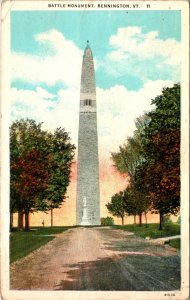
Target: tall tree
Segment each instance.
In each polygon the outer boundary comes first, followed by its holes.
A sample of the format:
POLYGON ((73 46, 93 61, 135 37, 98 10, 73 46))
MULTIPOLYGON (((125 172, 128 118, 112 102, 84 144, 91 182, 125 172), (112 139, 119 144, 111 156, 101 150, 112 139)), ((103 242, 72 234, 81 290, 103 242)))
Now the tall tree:
POLYGON ((75 147, 70 142, 68 134, 61 128, 57 129, 54 134, 53 134, 41 129, 42 123, 38 124, 33 120, 26 119, 14 122, 11 127, 10 132, 11 182, 10 187, 11 185, 11 212, 18 210, 20 216, 25 215, 25 228, 28 229, 29 225, 29 213, 38 210, 46 211, 54 207, 58 207, 64 200, 67 187, 69 183, 70 169, 75 147))
POLYGON ((47 162, 47 159, 42 152, 33 149, 27 153, 20 158, 18 160, 12 167, 13 171, 17 172, 18 178, 15 185, 16 191, 19 196, 19 207, 21 207, 25 215, 25 229, 28 230, 29 228, 29 213, 42 208, 44 206, 46 206, 44 195, 48 185, 49 177, 47 162))
POLYGON ((23 215, 25 212, 25 228, 28 229, 29 225, 29 212, 37 209, 37 203, 39 208, 41 203, 43 207, 42 201, 36 201, 37 193, 39 193, 38 197, 40 200, 40 189, 45 190, 42 187, 47 178, 46 174, 48 169, 48 164, 49 146, 46 132, 41 129, 42 123, 37 124, 34 120, 29 119, 25 120, 21 119, 21 120, 16 121, 11 125, 10 132, 10 165, 11 181, 10 185, 11 189, 10 198, 11 201, 10 208, 18 211, 18 224, 22 229, 23 223, 23 215), (41 173, 43 182, 40 184, 39 173, 46 169, 45 174, 41 173), (42 167, 42 162, 43 164, 43 170, 42 167), (41 169, 39 170, 38 165, 41 169))
POLYGON ((127 187, 124 192, 124 199, 125 203, 124 204, 125 212, 130 216, 134 216, 134 224, 136 224, 136 217, 139 213, 138 208, 138 201, 136 197, 134 197, 134 195, 133 191, 134 191, 132 187, 127 187))
POLYGON ((111 202, 108 202, 108 204, 106 204, 106 206, 110 213, 114 216, 120 217, 122 221, 122 225, 124 224, 125 208, 125 193, 121 191, 113 196, 112 195, 111 202))
POLYGON ((119 152, 115 153, 111 153, 111 156, 115 167, 120 173, 124 173, 128 175, 130 177, 130 181, 131 185, 134 185, 135 181, 135 176, 136 168, 140 165, 144 158, 142 154, 142 132, 144 132, 145 125, 148 123, 149 119, 147 115, 144 115, 137 118, 135 123, 136 127, 136 129, 134 132, 133 137, 128 137, 126 141, 123 145, 119 147, 119 152))
POLYGON ((149 211, 151 203, 149 197, 146 196, 142 191, 142 190, 137 189, 136 185, 136 181, 135 184, 135 186, 129 187, 126 188, 124 192, 125 203, 124 208, 125 206, 125 210, 128 215, 133 215, 134 217, 134 223, 136 223, 136 217, 138 214, 139 218, 139 223, 141 226, 142 222, 142 216, 143 212, 145 214, 145 218, 147 218, 147 212, 149 211))
POLYGON ((180 203, 180 84, 176 84, 171 88, 167 88, 163 89, 162 94, 151 101, 157 107, 148 114, 150 121, 146 128, 144 133, 145 141, 143 145, 143 153, 146 162, 141 170, 141 176, 144 178, 145 188, 151 197, 153 204, 153 211, 160 214, 160 229, 162 229, 162 223, 164 214, 175 214, 179 211, 180 203))
POLYGON ((164 88, 161 95, 157 96, 151 103, 156 107, 142 118, 138 118, 136 125, 137 128, 132 138, 128 138, 126 143, 120 147, 119 153, 112 153, 112 158, 118 171, 129 174, 131 181, 131 188, 133 191, 136 199, 142 199, 138 203, 138 209, 141 210, 141 206, 147 207, 151 207, 154 212, 160 214, 160 229, 162 229, 163 216, 166 214, 175 214, 179 211, 180 203, 180 85, 176 84, 171 88, 164 88))
POLYGON ((145 199, 147 200, 143 193, 136 189, 136 171, 138 167, 143 163, 144 157, 142 151, 142 146, 144 137, 143 134, 147 125, 149 121, 149 118, 146 114, 137 118, 136 123, 136 129, 134 132, 133 137, 128 137, 126 142, 124 145, 119 147, 119 153, 112 153, 112 159, 117 170, 121 173, 126 173, 130 178, 130 189, 126 189, 126 193, 128 194, 126 202, 126 207, 128 214, 134 215, 135 221, 136 223, 136 215, 139 215, 139 222, 141 226, 142 220, 142 213, 145 211, 142 209, 146 209, 150 205, 145 203, 145 199))

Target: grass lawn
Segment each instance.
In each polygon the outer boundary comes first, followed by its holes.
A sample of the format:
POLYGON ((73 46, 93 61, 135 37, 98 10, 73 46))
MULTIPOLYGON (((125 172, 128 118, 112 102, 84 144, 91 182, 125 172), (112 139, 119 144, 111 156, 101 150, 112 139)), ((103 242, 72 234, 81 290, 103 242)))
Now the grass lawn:
POLYGON ((163 230, 159 230, 159 224, 149 224, 148 223, 147 228, 145 224, 140 225, 142 226, 136 225, 118 225, 112 226, 115 228, 134 232, 137 236, 145 238, 145 237, 149 237, 153 239, 158 238, 170 236, 179 235, 180 233, 180 225, 176 223, 171 223, 173 224, 168 224, 164 226, 163 230))
POLYGON ((54 238, 56 234, 60 233, 70 228, 71 227, 43 227, 45 228, 39 227, 32 227, 30 231, 19 231, 15 229, 15 231, 13 228, 13 232, 10 233, 10 263, 11 263, 27 255, 34 250, 45 244, 50 241, 54 238))
POLYGON ((169 245, 170 245, 170 246, 175 248, 180 249, 180 239, 178 238, 179 239, 174 239, 167 242, 165 243, 169 245))

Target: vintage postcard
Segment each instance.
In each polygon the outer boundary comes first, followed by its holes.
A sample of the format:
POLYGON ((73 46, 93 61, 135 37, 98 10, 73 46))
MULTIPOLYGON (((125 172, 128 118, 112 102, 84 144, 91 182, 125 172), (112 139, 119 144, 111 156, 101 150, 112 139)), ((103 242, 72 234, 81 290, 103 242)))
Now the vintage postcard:
POLYGON ((6 300, 43 299, 77 299, 81 300, 104 299, 152 299, 159 300, 167 299, 184 300, 189 298, 189 226, 188 220, 189 208, 189 138, 188 134, 189 116, 189 78, 188 74, 189 16, 188 1, 108 1, 94 0, 22 1, 2 1, 1 26, 2 53, 1 88, 1 272, 1 297, 6 300))

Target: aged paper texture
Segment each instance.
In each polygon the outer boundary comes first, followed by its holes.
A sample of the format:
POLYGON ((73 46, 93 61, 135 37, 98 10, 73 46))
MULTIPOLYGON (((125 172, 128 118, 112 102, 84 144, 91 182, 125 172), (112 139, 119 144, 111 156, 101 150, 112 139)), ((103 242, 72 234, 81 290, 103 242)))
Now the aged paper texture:
MULTIPOLYGON (((188 1, 88 1, 84 0, 16 1, 2 1, 1 24, 2 57, 1 66, 1 285, 1 297, 8 300, 59 299, 95 300, 100 299, 156 299, 189 299, 189 163, 189 76, 188 71, 189 57, 188 53, 189 37, 189 10, 188 1), (113 214, 107 205, 115 195, 124 195, 121 191, 134 184, 131 173, 120 165, 114 168, 114 154, 124 151, 124 143, 129 144, 140 121, 151 123, 145 116, 155 116, 148 114, 156 108, 158 113, 165 111, 165 118, 174 130, 167 135, 155 135, 158 149, 155 155, 159 156, 161 145, 168 152, 159 166, 162 175, 169 160, 175 165, 176 171, 162 178, 162 187, 169 190, 168 195, 173 201, 162 209, 153 201, 140 213, 133 213, 126 207, 126 215, 113 214), (148 233, 134 235, 128 228, 136 221, 136 214, 145 231, 154 226, 157 233, 159 225, 172 226, 181 230, 158 241, 148 233), (161 101, 171 92, 177 91, 181 87, 178 128, 173 125, 176 110, 170 97, 163 108, 153 100, 166 91, 161 101), (178 198, 172 198, 177 175, 174 140, 178 131, 180 138, 180 185, 178 198), (33 128, 32 146, 26 143, 31 152, 22 152, 21 129, 25 121, 33 128), (64 138, 68 141, 67 157, 62 158, 62 142, 64 138), (174 238, 178 244, 181 237, 181 250, 167 244, 174 238), (46 137, 41 148, 42 135, 38 134, 34 124, 38 124, 46 137), (62 183, 56 185, 60 178, 55 171, 57 165, 61 166, 62 183), (107 221, 114 222, 114 227, 98 226, 107 221), (64 205, 60 200, 60 185, 64 190, 64 205), (168 114, 173 108, 174 112, 169 121, 168 114), (23 253, 23 243, 30 252, 23 253), (52 145, 60 149, 57 153, 52 145), (56 144, 50 143, 56 137, 56 144), (23 197, 18 198, 18 190, 23 197), (47 159, 51 167, 47 167, 47 159), (72 157, 73 163, 69 164, 72 157)), ((154 193, 157 182, 151 178, 159 171, 155 167, 152 177, 141 171, 141 184, 147 185, 147 177, 150 182, 150 199, 157 199, 154 193)), ((160 128, 162 120, 157 117, 156 126, 160 128)), ((161 195, 156 201, 161 205, 161 195)), ((141 157, 141 165, 147 160, 141 157)), ((141 198, 144 186, 140 187, 141 198)), ((22 141, 27 140, 27 133, 22 141)), ((157 194, 162 195, 158 188, 157 194)))

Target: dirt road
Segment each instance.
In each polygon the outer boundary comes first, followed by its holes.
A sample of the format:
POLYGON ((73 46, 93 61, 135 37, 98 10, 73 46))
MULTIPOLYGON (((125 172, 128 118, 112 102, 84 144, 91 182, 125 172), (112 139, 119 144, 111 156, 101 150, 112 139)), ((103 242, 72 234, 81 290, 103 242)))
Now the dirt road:
POLYGON ((180 259, 178 251, 168 246, 158 245, 153 244, 143 239, 136 237, 129 232, 107 228, 100 228, 74 228, 58 235, 50 242, 19 261, 11 265, 11 289, 26 290, 113 290, 122 291, 175 290, 180 289, 180 259))

